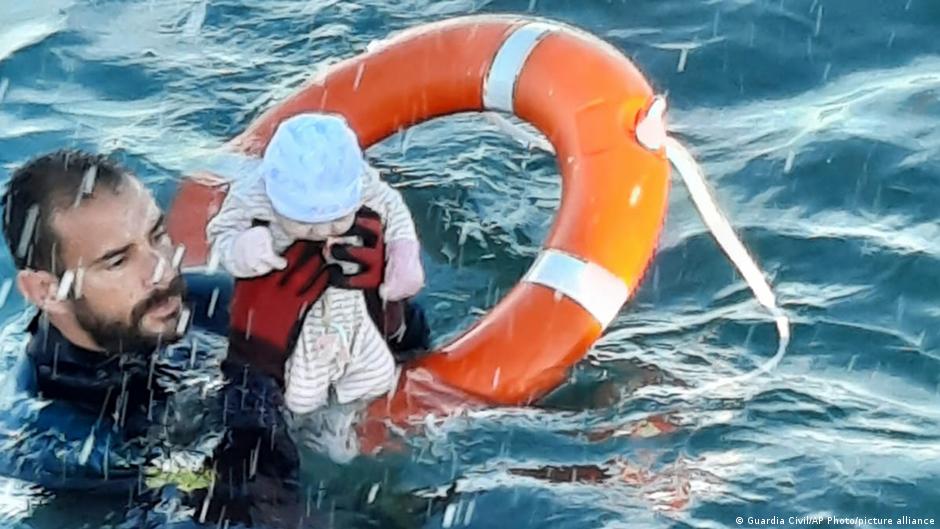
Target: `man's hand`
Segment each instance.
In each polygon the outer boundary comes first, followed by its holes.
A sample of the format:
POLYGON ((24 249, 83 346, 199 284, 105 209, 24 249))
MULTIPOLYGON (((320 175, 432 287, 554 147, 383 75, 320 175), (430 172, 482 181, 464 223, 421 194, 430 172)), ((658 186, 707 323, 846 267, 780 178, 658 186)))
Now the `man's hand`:
POLYGON ((236 281, 231 308, 230 358, 242 362, 273 376, 279 382, 283 382, 285 362, 292 352, 307 312, 320 297, 328 286, 331 267, 326 265, 322 256, 322 244, 308 241, 297 241, 284 254, 286 265, 283 270, 277 270, 264 276, 236 281))
POLYGON ((334 269, 331 273, 330 285, 342 288, 364 290, 378 289, 384 280, 386 251, 381 217, 369 208, 363 207, 357 213, 353 227, 342 236, 355 236, 361 239, 363 245, 354 245, 339 243, 333 244, 329 250, 332 257, 337 261, 344 261, 358 265, 358 271, 354 274, 343 274, 340 269, 334 269))

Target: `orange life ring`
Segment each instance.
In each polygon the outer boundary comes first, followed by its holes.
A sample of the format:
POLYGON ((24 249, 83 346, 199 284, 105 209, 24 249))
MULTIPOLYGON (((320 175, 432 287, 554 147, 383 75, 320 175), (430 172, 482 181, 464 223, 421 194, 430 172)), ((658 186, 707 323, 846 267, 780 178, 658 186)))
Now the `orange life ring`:
MULTIPOLYGON (((636 288, 653 254, 666 211, 668 188, 668 165, 662 148, 647 149, 636 140, 636 128, 654 100, 654 94, 640 72, 615 48, 584 32, 550 22, 516 17, 480 16, 454 19, 409 30, 354 58, 339 63, 257 119, 230 144, 245 153, 260 156, 280 121, 302 112, 325 111, 344 115, 366 148, 410 125, 457 112, 493 110, 511 112, 540 129, 555 147, 563 183, 560 210, 540 255, 523 280, 486 316, 462 336, 404 371, 415 380, 430 380, 488 404, 527 405, 563 382, 569 368, 584 356, 636 288)), ((189 180, 183 184, 169 217, 172 236, 187 246, 188 265, 206 261, 205 227, 224 194, 224 189, 189 180)), ((404 420, 436 407, 411 388, 403 375, 401 388, 386 402, 373 405, 373 412, 404 420)))

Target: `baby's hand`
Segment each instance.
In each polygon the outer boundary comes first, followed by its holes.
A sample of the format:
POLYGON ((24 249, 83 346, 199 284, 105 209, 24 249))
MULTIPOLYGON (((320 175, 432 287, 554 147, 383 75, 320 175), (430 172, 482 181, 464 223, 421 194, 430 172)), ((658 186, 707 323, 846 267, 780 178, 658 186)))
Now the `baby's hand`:
POLYGON ((275 253, 273 239, 268 228, 264 226, 256 226, 240 234, 235 240, 232 247, 232 256, 233 268, 232 273, 235 277, 244 278, 262 276, 274 270, 283 270, 287 264, 286 259, 275 253))

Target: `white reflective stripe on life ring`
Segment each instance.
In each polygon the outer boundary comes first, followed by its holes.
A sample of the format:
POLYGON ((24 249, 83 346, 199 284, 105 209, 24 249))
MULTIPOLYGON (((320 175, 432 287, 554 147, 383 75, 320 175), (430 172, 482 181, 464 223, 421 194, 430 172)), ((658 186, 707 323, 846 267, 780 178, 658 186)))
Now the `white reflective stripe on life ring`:
POLYGON ((552 249, 543 251, 538 257, 532 267, 523 279, 523 281, 548 287, 570 298, 587 311, 605 328, 614 320, 630 294, 629 288, 620 278, 601 266, 594 263, 584 261, 566 253, 552 249))
POLYGON ((516 82, 529 55, 541 39, 549 32, 559 28, 559 26, 540 22, 533 22, 522 26, 515 30, 502 44, 497 53, 484 80, 483 93, 483 103, 485 109, 513 112, 514 106, 514 93, 516 82))

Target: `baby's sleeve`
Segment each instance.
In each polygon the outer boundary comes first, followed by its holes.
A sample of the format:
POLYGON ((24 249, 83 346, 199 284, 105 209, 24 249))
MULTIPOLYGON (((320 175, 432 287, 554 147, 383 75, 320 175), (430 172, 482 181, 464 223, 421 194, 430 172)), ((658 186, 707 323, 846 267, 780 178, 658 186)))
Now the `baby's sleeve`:
POLYGON ((232 249, 235 239, 242 233, 251 228, 253 218, 258 217, 258 211, 264 208, 264 196, 263 183, 258 179, 251 182, 233 184, 224 200, 219 212, 215 215, 207 225, 206 234, 212 253, 226 270, 232 271, 235 267, 233 260, 232 249))
POLYGON ((381 179, 377 171, 369 166, 364 177, 363 188, 363 204, 378 213, 382 218, 385 225, 385 237, 387 243, 398 240, 417 240, 416 230, 411 213, 399 192, 381 179))

